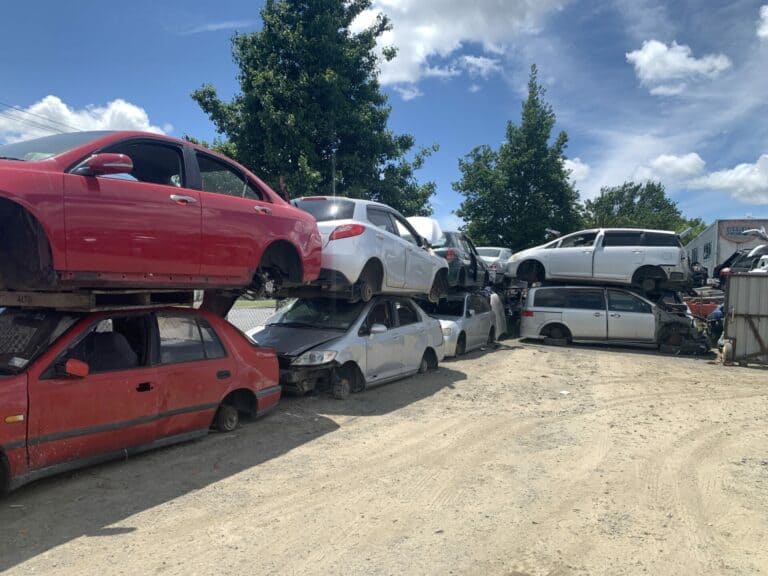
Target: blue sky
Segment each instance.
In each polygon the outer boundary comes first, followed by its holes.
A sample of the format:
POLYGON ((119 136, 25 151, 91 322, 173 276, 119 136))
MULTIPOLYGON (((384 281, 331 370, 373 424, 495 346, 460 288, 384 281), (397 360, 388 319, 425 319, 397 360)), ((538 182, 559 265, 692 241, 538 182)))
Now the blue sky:
MULTIPOLYGON (((627 180, 660 179, 688 217, 768 217, 768 6, 763 0, 737 0, 728 2, 625 0, 598 2, 553 0, 375 0, 371 10, 358 21, 361 27, 378 11, 386 12, 395 27, 383 41, 399 47, 398 59, 382 67, 381 80, 392 104, 391 129, 414 134, 418 145, 440 144, 440 151, 429 160, 418 178, 438 182, 438 193, 433 203, 437 217, 448 227, 457 224, 452 212, 461 201, 450 185, 459 178, 458 159, 480 144, 500 145, 508 119, 518 122, 529 66, 536 62, 561 129, 569 132, 568 165, 582 198, 592 197, 603 186, 617 185, 627 180)), ((188 95, 200 85, 211 82, 223 98, 231 97, 238 89, 230 48, 231 34, 259 29, 261 1, 221 0, 215 3, 188 0, 170 3, 138 1, 111 6, 100 2, 43 2, 33 10, 28 2, 4 5, 0 31, 0 141, 41 135, 46 118, 77 128, 141 128, 213 139, 214 127, 188 95), (4 105, 16 106, 38 116, 10 111, 4 105)))

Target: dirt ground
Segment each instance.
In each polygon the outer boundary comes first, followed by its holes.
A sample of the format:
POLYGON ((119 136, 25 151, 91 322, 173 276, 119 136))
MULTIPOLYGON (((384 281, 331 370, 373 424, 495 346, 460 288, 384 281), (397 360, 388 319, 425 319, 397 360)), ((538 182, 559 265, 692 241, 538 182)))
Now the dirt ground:
POLYGON ((12 574, 501 574, 509 576, 591 574, 716 575, 768 573, 768 371, 725 367, 701 360, 606 348, 557 348, 507 341, 500 350, 444 363, 437 372, 373 389, 341 402, 326 397, 288 398, 277 411, 228 435, 218 433, 196 442, 36 483, 0 500, 0 569, 12 574))

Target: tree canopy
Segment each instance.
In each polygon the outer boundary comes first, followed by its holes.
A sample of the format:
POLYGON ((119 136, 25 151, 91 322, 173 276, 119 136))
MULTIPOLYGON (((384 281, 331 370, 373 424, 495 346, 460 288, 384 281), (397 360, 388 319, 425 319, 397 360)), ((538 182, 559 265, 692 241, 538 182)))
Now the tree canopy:
POLYGON ((547 238, 546 228, 555 229, 563 233, 577 229, 580 224, 578 194, 570 183, 564 164, 568 135, 561 131, 552 142, 551 136, 556 120, 552 107, 544 101, 545 90, 538 82, 536 65, 530 69, 527 99, 523 102, 521 122, 519 126, 510 121, 507 125, 505 140, 497 151, 486 145, 475 148, 458 163, 463 177, 452 186, 465 198, 456 213, 467 222, 466 231, 477 243, 507 246, 517 251, 542 242, 547 238))
MULTIPOLYGON (((383 201, 408 215, 431 213, 429 199, 435 188, 433 183, 419 184, 413 175, 436 146, 413 152, 413 136, 393 134, 387 127, 390 109, 378 81, 377 39, 390 28, 389 20, 380 14, 370 27, 358 32, 351 31, 351 24, 359 14, 371 6, 371 0, 315 0, 268 0, 261 12, 263 27, 261 31, 233 36, 233 56, 239 71, 240 93, 229 102, 222 102, 212 85, 203 85, 191 95, 227 139, 226 151, 272 186, 278 189, 282 177, 291 195, 332 194, 383 201)), ((387 61, 395 56, 395 49, 385 49, 382 54, 387 61)))
POLYGON ((706 226, 701 219, 687 219, 683 216, 676 203, 667 196, 664 186, 659 182, 649 181, 645 183, 626 182, 619 186, 602 188, 598 196, 584 203, 584 219, 586 227, 626 227, 670 230, 681 232, 690 226, 694 232, 688 237, 691 239, 706 226))

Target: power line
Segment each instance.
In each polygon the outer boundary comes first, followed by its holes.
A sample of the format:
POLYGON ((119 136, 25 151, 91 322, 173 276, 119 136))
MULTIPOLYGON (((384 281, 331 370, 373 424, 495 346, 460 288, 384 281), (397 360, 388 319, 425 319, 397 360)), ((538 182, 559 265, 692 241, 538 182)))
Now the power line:
POLYGON ((21 109, 20 107, 11 105, 4 102, 0 100, 0 106, 2 106, 13 111, 32 116, 34 116, 43 120, 50 124, 57 124, 69 130, 79 131, 79 129, 61 121, 56 120, 52 118, 47 117, 43 115, 32 112, 28 110, 21 109))
POLYGON ((21 123, 35 128, 44 130, 50 132, 61 133, 65 132, 61 129, 51 124, 46 124, 28 119, 28 118, 11 115, 11 110, 0 110, 0 115, 11 121, 21 123))

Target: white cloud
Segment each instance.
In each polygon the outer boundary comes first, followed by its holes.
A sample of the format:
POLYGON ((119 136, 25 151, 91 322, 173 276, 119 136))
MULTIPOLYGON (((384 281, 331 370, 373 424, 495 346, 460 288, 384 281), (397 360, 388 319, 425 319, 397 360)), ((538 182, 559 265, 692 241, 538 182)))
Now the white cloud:
POLYGON ((352 30, 361 30, 373 23, 377 14, 384 12, 391 20, 394 28, 383 34, 380 40, 380 46, 394 46, 398 48, 397 57, 390 62, 382 62, 380 80, 384 85, 413 84, 421 79, 436 59, 448 58, 465 44, 472 43, 480 44, 486 53, 503 54, 507 45, 520 35, 537 31, 548 14, 566 4, 568 0, 477 0, 472 3, 461 0, 375 0, 372 8, 363 12, 354 23, 352 30))
POLYGON ((705 165, 705 161, 696 153, 692 152, 681 156, 662 154, 657 157, 649 163, 649 167, 653 170, 654 173, 663 178, 668 178, 680 180, 697 176, 703 172, 705 165))
POLYGON ((735 199, 750 204, 768 204, 768 154, 763 154, 754 164, 744 163, 729 169, 713 172, 691 182, 691 186, 726 191, 735 199))
POLYGON ((685 80, 691 80, 715 77, 732 66, 730 59, 722 54, 713 54, 695 58, 690 47, 672 42, 669 46, 657 40, 644 41, 640 49, 625 54, 627 61, 633 64, 637 76, 642 84, 650 89, 651 93, 655 95, 677 95, 685 91, 686 86, 685 80))
POLYGON ((495 58, 489 58, 481 56, 463 55, 460 60, 461 65, 473 76, 478 76, 485 79, 496 73, 500 73, 502 70, 501 62, 495 58))
POLYGON ((585 180, 589 176, 591 169, 589 165, 578 158, 566 159, 564 162, 565 169, 569 172, 569 179, 574 185, 585 180))
POLYGON ((180 31, 179 35, 192 35, 201 33, 221 31, 249 28, 255 26, 256 22, 252 20, 234 20, 230 21, 214 22, 191 27, 180 31))
POLYGON ((463 219, 452 213, 441 215, 436 217, 442 231, 457 231, 466 224, 463 219))
POLYGON ((394 87, 394 90, 398 92, 404 101, 409 101, 414 99, 423 95, 423 92, 420 91, 417 86, 411 84, 394 87))
POLYGON ((760 16, 757 25, 757 36, 763 41, 768 41, 768 5, 763 5, 760 9, 759 14, 760 16))
POLYGON ((481 86, 477 84, 472 84, 468 89, 470 93, 477 93, 481 91, 481 86))
POLYGON ((50 95, 26 108, 0 110, 0 142, 6 142, 24 140, 61 132, 67 132, 83 130, 137 130, 158 133, 170 132, 174 128, 169 124, 165 124, 161 127, 151 124, 147 112, 142 108, 122 99, 116 99, 102 106, 91 105, 79 110, 73 109, 56 96, 50 95))

